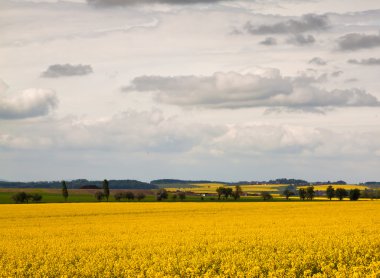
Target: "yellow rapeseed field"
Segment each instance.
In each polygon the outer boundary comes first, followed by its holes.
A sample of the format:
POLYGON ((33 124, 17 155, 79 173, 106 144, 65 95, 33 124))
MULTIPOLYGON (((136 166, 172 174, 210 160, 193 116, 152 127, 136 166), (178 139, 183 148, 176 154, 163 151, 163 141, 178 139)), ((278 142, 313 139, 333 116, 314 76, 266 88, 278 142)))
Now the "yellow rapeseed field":
MULTIPOLYGON (((368 186, 362 185, 330 185, 335 189, 340 188, 342 188, 348 190, 355 189, 364 190, 369 188, 368 186)), ((330 186, 329 184, 324 184, 326 185, 315 185, 314 188, 315 191, 326 191, 327 187, 330 186)), ((297 188, 306 188, 309 186, 300 186, 297 188)))
MULTIPOLYGON (((200 193, 212 193, 216 194, 216 189, 219 187, 229 187, 228 185, 220 183, 194 183, 196 184, 191 184, 191 185, 196 187, 180 188, 166 188, 169 192, 173 192, 177 190, 189 192, 200 193)), ((261 185, 242 185, 240 186, 243 192, 250 193, 259 193, 264 191, 269 192, 277 192, 279 187, 284 185, 272 184, 263 184, 261 185)), ((229 186, 234 189, 236 187, 234 186, 229 186)))
POLYGON ((334 202, 224 203, 108 203, 0 205, 0 277, 226 277, 380 277, 380 201, 347 202, 339 202, 334 202))

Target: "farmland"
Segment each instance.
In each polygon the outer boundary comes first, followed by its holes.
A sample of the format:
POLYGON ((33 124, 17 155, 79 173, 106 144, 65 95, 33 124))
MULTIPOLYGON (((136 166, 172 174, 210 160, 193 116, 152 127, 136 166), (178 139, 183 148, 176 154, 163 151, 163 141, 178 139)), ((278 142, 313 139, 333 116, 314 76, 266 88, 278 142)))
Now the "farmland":
POLYGON ((89 203, 53 204, 1 205, 0 238, 0 277, 140 277, 247 277, 378 277, 380 273, 380 240, 378 233, 380 226, 380 201, 363 201, 359 202, 315 202, 267 203, 263 202, 245 203, 159 203, 155 202, 135 203, 89 203))

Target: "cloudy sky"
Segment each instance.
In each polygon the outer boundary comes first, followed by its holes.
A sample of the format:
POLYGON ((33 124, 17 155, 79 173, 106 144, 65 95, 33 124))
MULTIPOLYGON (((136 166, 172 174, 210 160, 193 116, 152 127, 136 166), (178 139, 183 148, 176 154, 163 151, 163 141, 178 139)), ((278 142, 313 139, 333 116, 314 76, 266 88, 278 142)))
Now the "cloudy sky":
POLYGON ((283 177, 325 181, 343 179, 349 182, 380 181, 380 4, 377 0, 227 0, 0 0, 0 179, 27 181, 31 180, 92 179, 137 179, 145 181, 158 178, 205 179, 232 181, 245 180, 263 180, 283 177))

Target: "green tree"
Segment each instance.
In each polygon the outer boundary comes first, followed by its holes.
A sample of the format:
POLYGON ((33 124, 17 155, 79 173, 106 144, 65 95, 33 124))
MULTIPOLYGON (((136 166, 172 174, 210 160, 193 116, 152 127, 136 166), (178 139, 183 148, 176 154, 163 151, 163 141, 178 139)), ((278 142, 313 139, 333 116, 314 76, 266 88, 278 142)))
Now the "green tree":
POLYGON ((348 196, 348 193, 346 189, 342 188, 337 188, 335 191, 335 196, 340 200, 344 200, 342 199, 348 196))
POLYGON ((289 200, 289 197, 295 195, 293 191, 293 190, 290 189, 290 187, 287 187, 283 192, 283 196, 285 196, 286 200, 289 200))
POLYGON ((24 192, 19 192, 15 194, 12 197, 13 200, 17 203, 26 203, 24 202, 28 203, 30 195, 24 192))
POLYGON ((64 197, 65 201, 66 202, 69 195, 68 192, 67 186, 65 181, 62 181, 62 196, 64 197))
POLYGON ((326 190, 326 195, 329 200, 331 200, 335 195, 335 188, 334 190, 333 186, 329 185, 326 190))
POLYGON ((168 197, 168 191, 167 193, 166 189, 162 188, 158 190, 156 194, 156 200, 159 201, 164 200, 162 199, 167 199, 168 197))
POLYGON ((233 189, 229 187, 230 188, 224 188, 224 190, 223 194, 226 200, 230 195, 231 197, 233 193, 233 189))
POLYGON ((309 200, 313 200, 313 199, 315 195, 314 187, 312 186, 308 186, 306 189, 306 198, 309 200))
POLYGON ((305 200, 306 196, 306 190, 304 188, 300 188, 298 191, 299 196, 301 200, 305 200))
POLYGON ((355 201, 358 200, 361 194, 359 189, 355 188, 355 189, 350 190, 349 195, 349 197, 351 201, 355 201))
POLYGON ((225 189, 225 188, 221 186, 217 188, 216 191, 218 195, 218 199, 219 201, 222 194, 223 196, 225 189))
POLYGON ((103 192, 104 196, 106 199, 108 201, 110 193, 109 186, 109 181, 108 183, 107 179, 104 179, 102 186, 103 184, 103 192))
POLYGON ((232 196, 235 200, 239 199, 243 192, 240 185, 236 185, 235 188, 236 189, 232 192, 232 196))

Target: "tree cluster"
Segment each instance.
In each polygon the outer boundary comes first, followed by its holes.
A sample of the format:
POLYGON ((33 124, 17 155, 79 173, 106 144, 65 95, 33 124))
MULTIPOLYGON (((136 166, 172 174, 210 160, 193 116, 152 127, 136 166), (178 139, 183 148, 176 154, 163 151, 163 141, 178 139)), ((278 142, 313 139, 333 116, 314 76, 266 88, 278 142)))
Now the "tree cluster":
POLYGON ((218 195, 218 199, 219 201, 222 195, 225 199, 227 199, 231 196, 232 197, 236 200, 241 196, 243 192, 240 185, 236 185, 234 189, 234 191, 232 187, 225 187, 221 186, 216 189, 217 195, 218 195))
POLYGON ((29 203, 29 201, 38 202, 40 202, 42 199, 42 195, 41 195, 37 193, 30 194, 25 192, 18 192, 12 196, 12 199, 17 203, 29 203))
POLYGON ((140 192, 141 193, 134 194, 133 192, 129 191, 125 192, 118 192, 114 194, 114 197, 116 201, 121 201, 122 199, 131 200, 137 199, 139 201, 145 198, 146 197, 144 193, 140 192))

